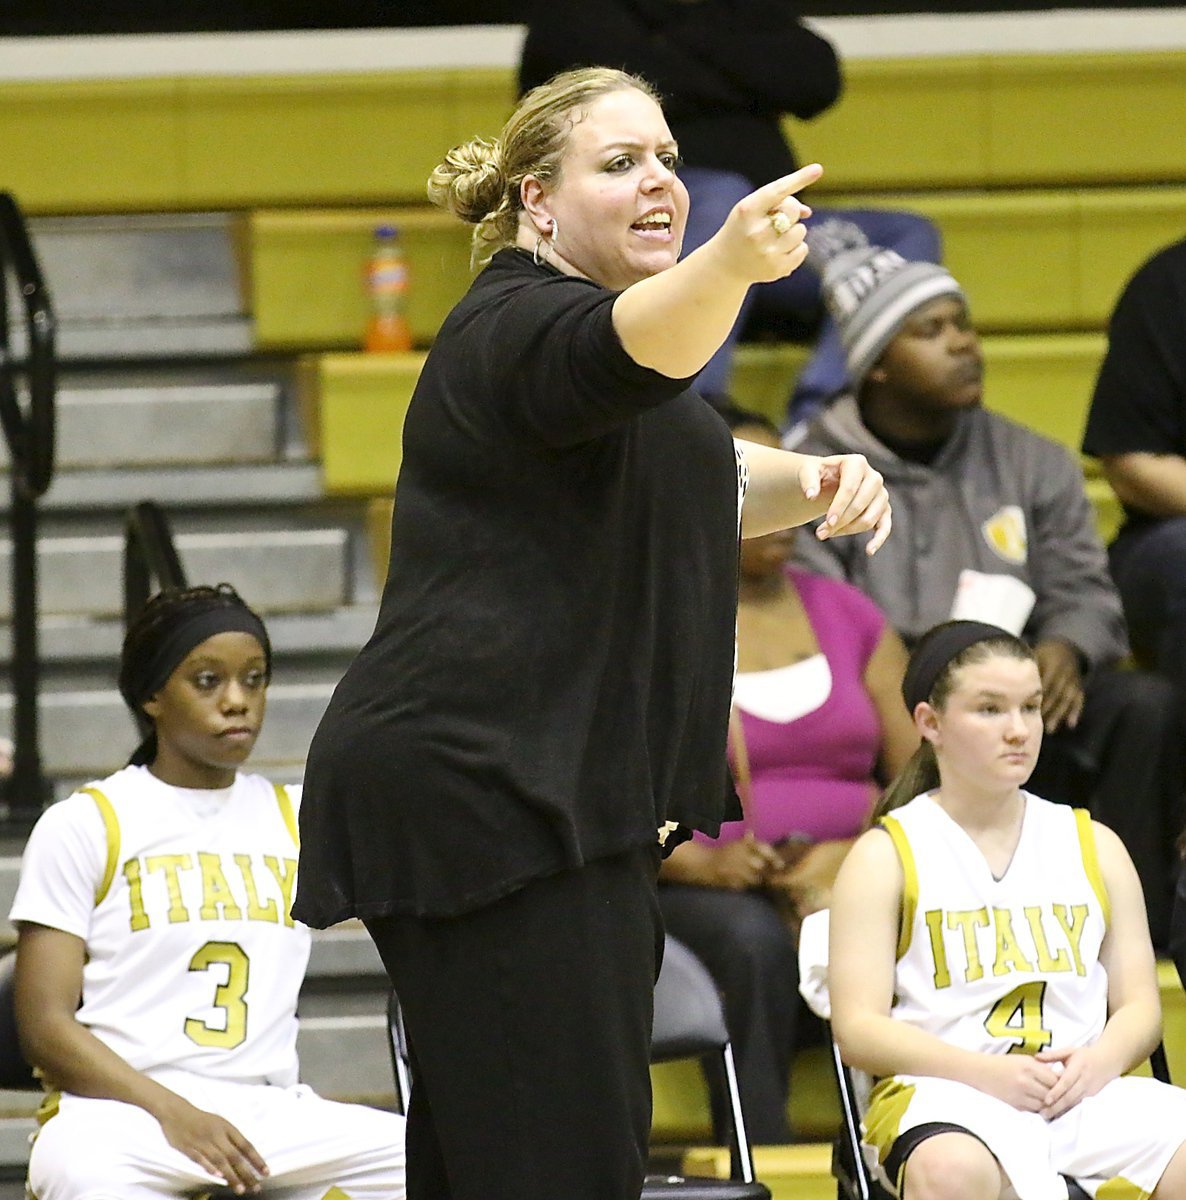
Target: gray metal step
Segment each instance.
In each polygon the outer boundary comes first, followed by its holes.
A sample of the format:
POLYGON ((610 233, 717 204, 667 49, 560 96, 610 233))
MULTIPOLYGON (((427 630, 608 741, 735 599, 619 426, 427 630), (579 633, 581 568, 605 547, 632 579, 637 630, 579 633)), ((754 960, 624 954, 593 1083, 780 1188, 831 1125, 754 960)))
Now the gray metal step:
MULTIPOLYGON (((339 664, 342 670, 369 637, 373 629, 377 610, 374 604, 354 604, 324 612, 269 614, 266 622, 276 659, 313 659, 339 664)), ((124 633, 121 619, 64 614, 44 617, 39 623, 38 642, 40 660, 47 669, 90 664, 93 671, 113 677, 124 633)), ((11 626, 0 623, 0 663, 9 662, 11 654, 11 626)))
POLYGON ((386 996, 378 992, 374 998, 376 1012, 301 1017, 297 1045, 301 1068, 301 1078, 323 1096, 344 1101, 367 1103, 382 1107, 393 1107, 395 1097, 394 1084, 385 1011, 386 996))
MULTIPOLYGON (((215 467, 127 468, 59 473, 39 503, 42 512, 104 511, 121 513, 141 500, 150 499, 167 506, 224 509, 230 504, 278 506, 320 501, 324 496, 319 463, 293 462, 253 466, 224 465, 215 467)), ((10 500, 8 487, 0 488, 0 514, 8 511, 10 500)))
MULTIPOLYGON (((349 533, 342 529, 180 534, 175 540, 180 559, 190 579, 232 582, 253 606, 265 612, 327 610, 346 603, 349 591, 349 533)), ((114 616, 122 611, 123 538, 114 536, 41 539, 38 549, 39 605, 42 614, 84 613, 94 616, 114 616)), ((0 540, 0 619, 11 613, 11 543, 0 540)))
MULTIPOLYGON (((309 965, 306 978, 312 985, 328 980, 371 981, 371 986, 386 994, 388 984, 381 958, 364 926, 358 921, 348 921, 327 930, 314 930, 309 965)), ((2 870, 0 870, 0 888, 2 885, 2 870)))
MULTIPOLYGON (((116 690, 88 691, 45 692, 40 696, 41 753, 45 774, 73 780, 101 778, 122 766, 138 740, 132 720, 116 690)), ((276 682, 269 686, 267 720, 248 767, 277 778, 277 768, 299 769, 307 752, 308 744, 333 691, 332 683, 290 684, 276 682)), ((10 736, 12 703, 10 695, 0 695, 0 735, 10 736)))
POLYGON ((19 877, 20 859, 19 854, 6 854, 0 858, 0 951, 15 941, 15 931, 8 921, 8 916, 16 890, 19 877))
MULTIPOLYGON (((240 318, 179 320, 171 321, 73 322, 60 327, 57 342, 57 352, 61 360, 91 361, 99 359, 137 360, 149 357, 164 359, 175 357, 243 356, 250 353, 254 346, 253 328, 249 318, 240 318)), ((13 338, 21 354, 19 338, 13 338)))
MULTIPOLYGON (((59 470, 116 466, 122 467, 177 464, 254 463, 274 461, 278 448, 279 384, 178 385, 169 387, 110 387, 60 390, 57 399, 57 464, 59 470)), ((0 438, 0 464, 7 468, 9 461, 6 442, 0 438)))
MULTIPOLYGON (((243 354, 250 352, 252 340, 239 247, 239 218, 227 213, 41 218, 30 222, 33 244, 59 320, 58 351, 64 359, 88 359, 243 354)), ((23 333, 18 320, 15 329, 18 354, 23 352, 23 333)), ((20 306, 14 304, 9 311, 20 315, 20 306)))
MULTIPOLYGON (((0 1168, 4 1169, 4 1176, 11 1175, 13 1168, 27 1166, 30 1150, 30 1139, 37 1127, 34 1115, 40 1100, 40 1093, 33 1092, 25 1093, 4 1092, 0 1095, 13 1097, 15 1104, 23 1099, 28 1110, 26 1114, 0 1117, 0 1168)), ((0 1185, 0 1196, 16 1196, 24 1193, 15 1191, 15 1184, 0 1185)))
POLYGON ((235 248, 239 218, 226 213, 194 213, 35 218, 29 222, 32 241, 60 320, 66 323, 77 321, 108 322, 116 319, 147 320, 241 316, 247 311, 243 275, 235 248))

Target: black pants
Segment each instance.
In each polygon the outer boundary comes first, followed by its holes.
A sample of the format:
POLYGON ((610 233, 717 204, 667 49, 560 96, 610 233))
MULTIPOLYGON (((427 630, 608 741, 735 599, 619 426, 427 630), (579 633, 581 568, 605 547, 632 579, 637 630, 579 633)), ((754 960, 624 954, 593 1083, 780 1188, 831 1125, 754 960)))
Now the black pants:
MULTIPOLYGON (((723 995, 728 1030, 735 1055, 738 1081, 747 1130, 752 1141, 761 1144, 788 1143, 792 1138, 786 1114, 791 1065, 802 1004, 798 991, 798 963, 795 943, 773 904, 759 893, 664 883, 658 893, 667 931, 693 951, 704 963, 723 995)), ((713 1092, 714 1122, 724 1098, 713 1092)))
POLYGON ((1133 650, 1139 661, 1163 674, 1176 688, 1181 696, 1186 696, 1186 517, 1179 516, 1124 528, 1110 548, 1110 564, 1123 604, 1133 650))
POLYGON ((657 849, 644 848, 535 881, 483 909, 454 918, 385 917, 366 922, 404 1010, 412 1064, 412 1096, 407 1126, 407 1200, 637 1200, 645 1173, 651 1113, 649 1058, 654 986, 662 951, 662 926, 656 899, 657 849))
POLYGON ((1168 681, 1147 671, 1103 668, 1087 680, 1083 713, 1075 730, 1062 730, 1045 738, 1037 766, 1027 788, 1046 799, 1088 808, 1092 816, 1111 828, 1122 840, 1134 863, 1142 884, 1154 946, 1160 950, 1167 946, 1175 869, 1174 843, 1183 824, 1182 720, 1175 691, 1168 681))

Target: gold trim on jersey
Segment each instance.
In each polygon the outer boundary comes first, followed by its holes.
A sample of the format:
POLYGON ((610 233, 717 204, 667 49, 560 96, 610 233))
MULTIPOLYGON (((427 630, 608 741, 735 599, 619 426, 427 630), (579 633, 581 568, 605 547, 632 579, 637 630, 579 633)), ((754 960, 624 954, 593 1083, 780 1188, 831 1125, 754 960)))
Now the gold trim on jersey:
POLYGON ((96 889, 94 902, 96 906, 101 903, 108 893, 117 868, 120 849, 120 829, 117 815, 109 798, 98 787, 88 786, 79 790, 91 796, 95 802, 103 821, 106 835, 107 856, 103 876, 96 889))
POLYGON ((62 1092, 59 1088, 45 1092, 36 1113, 35 1118, 38 1128, 42 1127, 59 1112, 62 1092))
POLYGON ((911 943, 913 924, 917 907, 919 888, 917 870, 912 850, 905 832, 897 819, 888 814, 880 817, 879 822, 889 835, 899 856, 904 875, 900 929, 897 950, 897 959, 901 959, 907 952, 911 943))
POLYGON ((1152 1193, 1144 1190, 1140 1186, 1121 1176, 1117 1176, 1106 1181, 1098 1187, 1095 1194, 1096 1200, 1146 1200, 1152 1193))
POLYGON ((873 1087, 862 1123, 862 1142, 876 1149, 879 1163, 883 1165, 899 1135, 902 1120, 915 1092, 915 1085, 904 1083, 891 1075, 882 1079, 873 1087))
POLYGON ((283 821, 294 843, 298 849, 300 844, 298 823, 291 798, 285 786, 273 782, 273 786, 283 821))
POLYGON ((1074 808, 1074 813, 1084 868, 1089 881, 1101 905, 1105 928, 1109 928, 1111 919, 1110 900, 1099 865, 1095 840, 1090 813, 1086 809, 1074 808))

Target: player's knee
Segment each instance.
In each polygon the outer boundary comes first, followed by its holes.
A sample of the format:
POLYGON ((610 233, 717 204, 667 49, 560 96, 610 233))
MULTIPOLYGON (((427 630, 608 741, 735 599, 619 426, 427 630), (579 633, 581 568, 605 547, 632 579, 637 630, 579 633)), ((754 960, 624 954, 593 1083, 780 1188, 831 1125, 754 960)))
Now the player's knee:
POLYGON ((948 1133, 934 1136, 924 1141, 907 1158, 901 1200, 997 1200, 1001 1192, 1001 1173, 995 1158, 978 1139, 964 1133, 948 1133))
POLYGON ((88 1156, 66 1155, 57 1158, 52 1164, 38 1163, 35 1158, 30 1164, 28 1193, 40 1200, 119 1200, 124 1193, 116 1171, 107 1169, 105 1165, 88 1156))
POLYGON ((1183 1143, 1177 1150, 1168 1164, 1151 1196, 1151 1200, 1186 1200, 1186 1143, 1183 1143))
POLYGON ((116 1200, 135 1191, 131 1185, 137 1182, 126 1151, 126 1145, 105 1125, 93 1130, 63 1114, 46 1123, 34 1140, 28 1169, 29 1191, 40 1200, 116 1200))

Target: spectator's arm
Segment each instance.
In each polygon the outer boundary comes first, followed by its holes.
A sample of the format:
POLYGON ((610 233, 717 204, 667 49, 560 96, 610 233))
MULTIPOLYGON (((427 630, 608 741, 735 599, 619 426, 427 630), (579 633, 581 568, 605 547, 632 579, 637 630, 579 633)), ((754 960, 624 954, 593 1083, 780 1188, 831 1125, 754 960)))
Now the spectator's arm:
POLYGON ((1026 633, 1035 641, 1064 641, 1076 649, 1089 668, 1108 664, 1126 655, 1128 648, 1121 603, 1109 572, 1106 555, 1095 527, 1095 515, 1084 488, 1080 465, 1059 447, 1043 443, 1043 450, 1028 467, 1034 474, 1033 486, 1036 498, 1029 514, 1032 526, 1028 531, 1029 583, 1038 598, 1026 633))
POLYGON ((886 623, 876 649, 866 665, 863 681, 878 714, 881 730, 881 746, 879 754, 879 764, 883 778, 891 781, 905 765, 919 744, 919 734, 902 700, 901 687, 908 659, 908 655, 900 636, 886 623))
POLYGON ((1140 268, 1126 286, 1109 320, 1108 346, 1094 390, 1083 439, 1083 451, 1100 459, 1110 483, 1127 506, 1158 517, 1186 512, 1186 390, 1186 339, 1182 338, 1186 314, 1186 240, 1160 250, 1140 268))
POLYGON ((1167 517, 1186 514, 1186 457, 1174 454, 1158 454, 1142 452, 1103 456, 1100 460, 1103 473, 1118 497, 1125 506, 1156 517, 1167 517))

